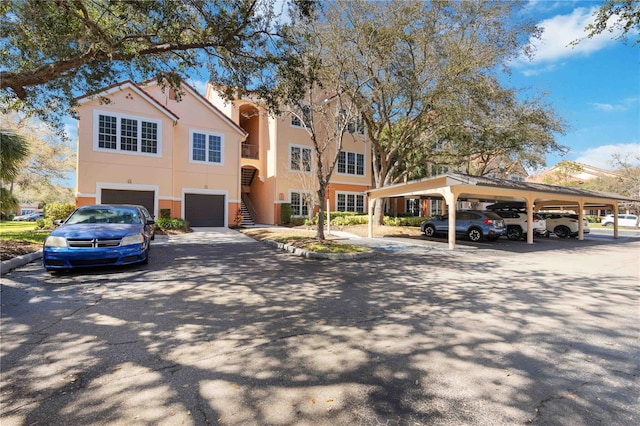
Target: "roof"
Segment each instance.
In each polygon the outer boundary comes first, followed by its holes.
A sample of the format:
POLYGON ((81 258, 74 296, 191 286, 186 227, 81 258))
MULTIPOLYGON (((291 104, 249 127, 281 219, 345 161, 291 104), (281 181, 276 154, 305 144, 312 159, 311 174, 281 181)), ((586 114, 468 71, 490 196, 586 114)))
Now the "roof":
POLYGON ((445 188, 455 188, 458 195, 474 197, 486 195, 488 200, 501 200, 505 201, 522 199, 529 194, 535 194, 536 199, 547 202, 554 201, 563 201, 567 202, 580 200, 593 205, 598 205, 615 201, 639 201, 634 199, 616 194, 592 191, 578 188, 557 186, 532 182, 526 182, 482 176, 474 176, 463 174, 449 173, 433 177, 372 189, 366 192, 368 196, 375 198, 401 196, 437 195, 445 188))
POLYGON ((164 114, 175 122, 179 121, 179 117, 169 109, 156 99, 143 90, 139 85, 130 80, 125 80, 125 81, 111 85, 95 93, 81 96, 76 99, 79 104, 85 103, 98 97, 103 97, 112 94, 112 93, 126 89, 130 89, 158 109, 164 114))
MULTIPOLYGON (((137 84, 129 79, 122 82, 111 85, 93 94, 81 96, 75 99, 81 104, 101 96, 107 96, 119 90, 130 89, 157 108, 176 123, 180 120, 179 116, 172 111, 151 95, 144 90, 144 86, 158 85, 157 80, 153 79, 137 84)), ((234 122, 226 115, 188 84, 182 80, 181 87, 192 96, 206 108, 228 125, 235 131, 246 138, 249 134, 234 122)))
MULTIPOLYGON (((238 125, 219 109, 198 92, 197 90, 183 80, 181 83, 181 88, 191 95, 205 107, 237 132, 243 136, 247 138, 248 133, 238 125)), ((149 85, 156 84, 157 86, 157 81, 154 79, 141 84, 149 85)))

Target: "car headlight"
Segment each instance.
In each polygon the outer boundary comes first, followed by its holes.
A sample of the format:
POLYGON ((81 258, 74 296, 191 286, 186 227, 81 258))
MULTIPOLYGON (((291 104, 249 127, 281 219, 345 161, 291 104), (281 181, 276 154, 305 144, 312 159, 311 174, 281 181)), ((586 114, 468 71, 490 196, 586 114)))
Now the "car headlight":
POLYGON ((64 237, 56 236, 50 236, 46 238, 44 245, 46 247, 67 247, 67 242, 65 238, 64 237))
POLYGON ((136 234, 132 235, 128 235, 123 238, 120 245, 123 246, 138 244, 140 244, 144 243, 144 238, 142 234, 136 234))

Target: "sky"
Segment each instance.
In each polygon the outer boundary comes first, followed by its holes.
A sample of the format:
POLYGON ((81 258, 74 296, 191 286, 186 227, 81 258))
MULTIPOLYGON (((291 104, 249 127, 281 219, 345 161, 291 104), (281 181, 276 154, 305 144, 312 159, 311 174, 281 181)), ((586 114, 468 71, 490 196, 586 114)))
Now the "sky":
MULTIPOLYGON (((543 29, 542 38, 529 41, 536 47, 533 59, 519 59, 510 63, 512 74, 503 76, 502 80, 505 85, 523 90, 523 96, 537 96, 544 93, 544 100, 569 126, 565 135, 556 135, 557 142, 569 151, 564 155, 557 154, 547 155, 546 169, 563 160, 575 161, 608 170, 615 169, 612 159, 613 154, 621 154, 634 164, 639 166, 640 152, 640 44, 633 45, 639 34, 630 34, 627 42, 615 39, 616 34, 607 32, 591 39, 585 39, 573 47, 570 42, 586 37, 584 28, 591 22, 602 1, 544 0, 530 0, 522 12, 543 29)), ((187 82, 204 95, 207 83, 199 75, 187 82)), ((67 127, 71 140, 75 140, 76 123, 70 121, 67 127)))
POLYGON ((527 88, 530 93, 545 93, 546 102, 567 122, 569 129, 565 135, 558 135, 556 139, 558 143, 567 147, 569 151, 564 157, 557 155, 547 155, 547 167, 551 166, 562 160, 574 161, 606 169, 612 169, 611 159, 614 153, 626 154, 638 164, 640 156, 640 44, 633 46, 639 35, 631 33, 626 44, 608 32, 590 39, 584 39, 575 47, 568 44, 585 36, 584 28, 593 21, 593 13, 601 6, 602 1, 538 0, 529 2, 524 12, 544 30, 541 39, 532 41, 536 51, 534 59, 513 61, 511 78, 503 80, 514 87, 527 88))

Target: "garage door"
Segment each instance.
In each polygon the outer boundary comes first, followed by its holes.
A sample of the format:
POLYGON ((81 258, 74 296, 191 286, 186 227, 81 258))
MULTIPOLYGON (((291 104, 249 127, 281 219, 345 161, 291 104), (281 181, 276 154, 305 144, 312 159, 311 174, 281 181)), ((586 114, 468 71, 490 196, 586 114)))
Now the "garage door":
POLYGON ((189 222, 190 226, 195 227, 221 227, 225 226, 224 213, 225 215, 225 195, 185 194, 185 220, 189 222))
POLYGON ((154 208, 154 191, 144 191, 124 190, 102 189, 101 198, 101 204, 135 204, 144 206, 152 216, 156 216, 154 208))

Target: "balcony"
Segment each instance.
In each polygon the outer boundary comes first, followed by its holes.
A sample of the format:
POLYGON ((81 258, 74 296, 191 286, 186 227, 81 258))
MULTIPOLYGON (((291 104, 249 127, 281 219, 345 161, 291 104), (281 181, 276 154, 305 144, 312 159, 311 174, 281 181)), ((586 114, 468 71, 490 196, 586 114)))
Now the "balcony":
POLYGON ((242 145, 242 149, 241 154, 242 158, 253 159, 259 159, 259 146, 257 145, 253 145, 249 143, 243 141, 242 145))

